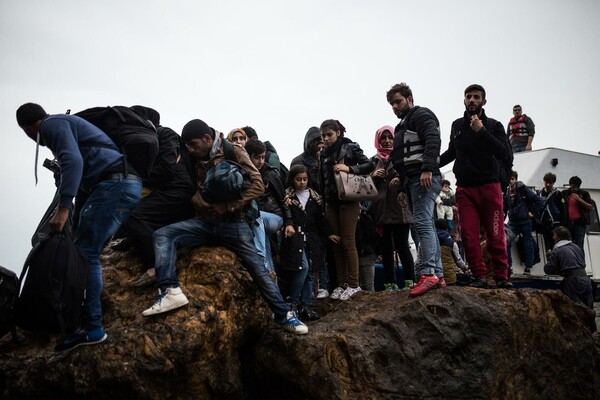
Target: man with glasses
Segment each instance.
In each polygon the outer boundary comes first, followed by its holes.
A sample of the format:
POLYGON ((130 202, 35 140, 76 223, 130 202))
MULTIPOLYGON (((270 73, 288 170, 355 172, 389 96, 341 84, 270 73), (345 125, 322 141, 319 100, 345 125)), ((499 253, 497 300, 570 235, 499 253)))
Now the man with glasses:
POLYGON ((532 150, 532 143, 535 133, 535 125, 530 117, 522 113, 522 107, 518 104, 513 107, 513 115, 508 124, 507 133, 514 153, 532 150))

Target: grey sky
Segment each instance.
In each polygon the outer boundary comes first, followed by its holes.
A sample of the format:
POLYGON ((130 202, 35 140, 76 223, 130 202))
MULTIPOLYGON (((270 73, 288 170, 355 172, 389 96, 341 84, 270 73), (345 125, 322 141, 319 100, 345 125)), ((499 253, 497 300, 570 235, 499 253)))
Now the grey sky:
MULTIPOLYGON (((600 60, 598 51, 600 3, 594 0, 550 1, 298 1, 136 1, 120 0, 88 1, 0 0, 0 126, 4 143, 0 148, 0 177, 2 184, 0 238, 0 265, 19 271, 30 247, 29 239, 54 193, 52 174, 40 167, 40 184, 33 186, 34 143, 16 126, 15 109, 25 101, 39 102, 50 114, 96 106, 145 104, 160 111, 163 124, 179 131, 188 120, 199 117, 221 132, 248 124, 256 128, 261 139, 272 141, 286 164, 301 151, 306 129, 331 117, 339 120, 347 127, 347 136, 359 143, 367 155, 374 155, 373 134, 382 125, 398 123, 385 99, 385 92, 393 84, 404 80, 412 87, 416 103, 431 108, 440 118, 444 150, 448 143, 450 124, 463 113, 462 92, 469 83, 481 83, 488 94, 487 114, 507 125, 514 104, 520 103, 537 125, 533 148, 558 147, 594 154, 600 150, 600 136, 593 131, 597 123, 600 60)), ((39 162, 52 154, 44 148, 39 162)))

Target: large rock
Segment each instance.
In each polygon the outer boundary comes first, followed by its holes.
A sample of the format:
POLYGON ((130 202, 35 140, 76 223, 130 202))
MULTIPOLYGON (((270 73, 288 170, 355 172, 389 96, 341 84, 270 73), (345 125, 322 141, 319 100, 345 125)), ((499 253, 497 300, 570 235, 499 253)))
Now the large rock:
POLYGON ((596 398, 600 384, 600 337, 591 335, 587 326, 591 312, 583 307, 574 305, 559 292, 531 290, 481 290, 466 288, 438 289, 412 300, 405 292, 360 293, 345 303, 320 299, 316 304, 325 315, 321 320, 309 324, 310 332, 302 337, 286 333, 270 321, 270 312, 260 297, 248 274, 237 266, 235 255, 224 248, 203 248, 179 252, 180 281, 190 301, 189 306, 162 316, 143 318, 140 311, 151 306, 156 288, 132 289, 128 284, 139 273, 140 263, 129 254, 107 252, 103 258, 105 284, 103 301, 105 327, 110 338, 102 345, 83 347, 58 357, 52 350, 56 338, 36 337, 20 332, 21 345, 13 345, 7 336, 0 343, 0 395, 4 398, 71 398, 78 396, 88 399, 380 399, 456 398, 469 399, 570 399, 596 398))
POLYGON ((235 254, 224 248, 216 247, 180 252, 178 263, 180 269, 179 278, 190 303, 187 307, 164 315, 145 318, 140 313, 152 304, 157 288, 131 289, 128 284, 139 273, 140 263, 131 256, 108 252, 103 256, 104 286, 103 303, 105 328, 109 337, 104 344, 79 348, 65 355, 56 356, 52 351, 56 338, 34 337, 20 332, 21 345, 15 347, 6 336, 0 344, 0 392, 7 398, 22 398, 30 396, 42 398, 65 398, 73 394, 84 395, 91 399, 153 399, 182 398, 197 399, 238 398, 243 393, 242 376, 239 352, 256 340, 257 333, 265 330, 270 314, 247 273, 238 268, 235 254))
POLYGON ((453 287, 433 291, 411 300, 406 292, 360 293, 347 302, 338 303, 328 315, 310 326, 310 334, 302 338, 268 332, 254 348, 255 366, 254 397, 277 399, 284 393, 286 399, 581 399, 597 399, 600 387, 600 336, 590 334, 588 324, 594 313, 584 307, 575 305, 558 291, 523 290, 485 290, 470 288, 453 287))

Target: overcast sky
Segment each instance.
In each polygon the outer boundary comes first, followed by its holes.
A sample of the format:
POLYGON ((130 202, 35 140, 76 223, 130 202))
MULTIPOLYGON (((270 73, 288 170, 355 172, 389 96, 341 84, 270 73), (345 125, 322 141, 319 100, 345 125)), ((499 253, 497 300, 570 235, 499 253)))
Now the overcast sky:
POLYGON ((44 148, 40 157, 40 181, 36 188, 33 175, 35 144, 16 126, 15 111, 24 102, 37 102, 51 114, 97 106, 145 104, 161 112, 162 124, 179 131, 187 121, 198 117, 222 132, 245 125, 253 125, 262 140, 271 140, 285 164, 302 151, 303 138, 308 128, 332 117, 339 120, 347 127, 347 136, 359 143, 368 156, 374 155, 374 132, 383 125, 398 123, 384 96, 392 84, 406 81, 413 90, 416 104, 432 108, 441 122, 443 150, 447 147, 451 122, 463 114, 462 93, 470 83, 480 83, 487 89, 487 114, 506 125, 512 114, 512 105, 519 103, 537 126, 533 148, 558 147, 596 155, 600 148, 600 136, 595 130, 598 124, 600 4, 597 0, 475 1, 348 1, 176 1, 0 0, 0 130, 4 142, 0 148, 0 177, 2 184, 0 224, 0 265, 19 271, 30 248, 30 238, 54 193, 52 174, 41 167, 41 161, 52 154, 44 148))

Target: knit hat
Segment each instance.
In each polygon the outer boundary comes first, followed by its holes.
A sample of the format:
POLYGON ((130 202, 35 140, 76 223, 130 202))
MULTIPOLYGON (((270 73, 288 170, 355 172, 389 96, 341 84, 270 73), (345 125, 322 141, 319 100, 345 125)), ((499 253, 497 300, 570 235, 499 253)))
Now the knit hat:
POLYGON ((187 143, 194 139, 203 138, 205 134, 211 136, 214 140, 214 134, 210 127, 203 121, 198 119, 195 119, 190 121, 183 127, 181 137, 183 142, 187 143))
POLYGON ((477 84, 471 84, 465 89, 464 93, 465 95, 469 92, 474 90, 481 91, 484 99, 486 98, 486 92, 484 88, 481 85, 477 84))

